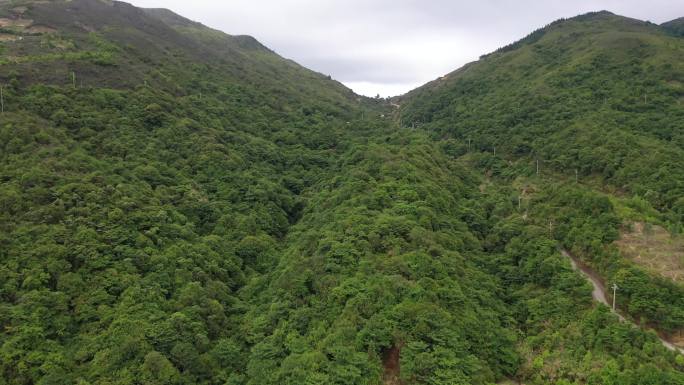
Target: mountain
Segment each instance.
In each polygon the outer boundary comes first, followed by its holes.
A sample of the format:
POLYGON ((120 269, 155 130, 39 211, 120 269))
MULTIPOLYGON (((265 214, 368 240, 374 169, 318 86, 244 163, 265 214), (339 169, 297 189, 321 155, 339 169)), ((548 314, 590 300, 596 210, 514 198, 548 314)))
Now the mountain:
POLYGON ((230 36, 163 9, 141 9, 122 2, 98 0, 4 1, 0 2, 0 82, 3 108, 0 118, 0 384, 414 384, 569 383, 672 384, 684 382, 684 357, 667 349, 659 338, 670 341, 684 325, 681 288, 622 256, 614 242, 628 221, 642 221, 678 232, 682 223, 682 89, 682 40, 663 27, 601 12, 555 22, 526 38, 394 101, 362 98, 334 80, 283 58, 250 36, 230 36), (591 288, 561 254, 564 247, 607 281, 620 285, 617 305, 633 326, 591 301, 591 288))
POLYGON ((605 283, 616 283, 620 288, 617 303, 624 313, 666 335, 681 330, 684 311, 682 286, 651 272, 655 268, 668 270, 663 259, 642 249, 632 251, 643 255, 640 262, 625 258, 617 240, 627 238, 632 227, 648 223, 667 228, 676 236, 681 233, 684 220, 684 176, 680 165, 684 163, 684 89, 682 85, 684 73, 683 39, 671 33, 677 21, 659 26, 601 11, 555 22, 462 68, 394 100, 402 106, 397 119, 404 125, 417 126, 445 144, 449 152, 480 169, 499 186, 505 186, 521 208, 527 202, 524 217, 546 227, 556 240, 597 272, 605 283))
POLYGON ((419 122, 437 133, 470 140, 474 148, 491 151, 495 146, 498 151, 531 160, 539 159, 546 167, 572 177, 576 169, 582 177, 597 178, 617 190, 628 191, 646 198, 655 208, 666 210, 681 205, 679 198, 684 195, 684 185, 678 182, 683 179, 679 165, 684 159, 684 113, 682 109, 684 61, 681 38, 669 36, 660 26, 601 12, 556 22, 459 70, 409 93, 404 99, 403 122, 419 122))
POLYGON ((83 87, 130 88, 145 85, 175 92, 201 92, 201 87, 211 83, 229 82, 244 85, 258 82, 266 93, 287 88, 289 93, 301 97, 317 96, 322 101, 333 103, 353 102, 354 95, 340 84, 280 57, 249 36, 230 36, 174 15, 169 11, 140 9, 123 2, 81 0, 64 1, 5 2, 0 15, 3 19, 3 40, 16 42, 4 46, 3 65, 6 69, 1 77, 5 81, 17 80, 23 85, 30 83, 69 85, 73 83, 83 87))
POLYGON ((684 17, 683 17, 661 24, 661 27, 674 34, 680 36, 684 36, 684 17))

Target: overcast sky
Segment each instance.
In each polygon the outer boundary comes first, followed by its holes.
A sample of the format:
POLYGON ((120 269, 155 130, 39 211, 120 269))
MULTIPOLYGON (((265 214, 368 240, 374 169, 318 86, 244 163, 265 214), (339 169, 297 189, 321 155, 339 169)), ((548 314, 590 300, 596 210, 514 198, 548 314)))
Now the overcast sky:
POLYGON ((489 52, 523 37, 532 31, 562 17, 570 17, 590 11, 606 10, 626 16, 659 23, 684 16, 684 0, 382 0, 131 0, 132 4, 143 7, 161 7, 168 8, 186 17, 231 34, 245 34, 253 36, 278 53, 316 71, 332 76, 360 94, 390 96, 401 94, 451 71, 489 52))

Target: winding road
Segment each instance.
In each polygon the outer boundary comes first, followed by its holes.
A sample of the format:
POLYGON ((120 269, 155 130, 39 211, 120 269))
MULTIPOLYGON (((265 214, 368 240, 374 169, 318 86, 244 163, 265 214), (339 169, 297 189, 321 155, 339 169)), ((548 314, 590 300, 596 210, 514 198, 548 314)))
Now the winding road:
MULTIPOLYGON (((598 275, 592 270, 580 262, 577 258, 573 256, 565 250, 561 250, 561 252, 564 257, 568 258, 573 269, 580 272, 593 286, 592 296, 594 300, 607 306, 618 317, 621 322, 629 322, 634 327, 638 327, 637 325, 628 320, 616 311, 612 309, 612 305, 608 302, 605 288, 598 275)), ((658 336, 662 344, 668 349, 672 351, 677 351, 684 354, 684 349, 677 347, 672 343, 658 336)))

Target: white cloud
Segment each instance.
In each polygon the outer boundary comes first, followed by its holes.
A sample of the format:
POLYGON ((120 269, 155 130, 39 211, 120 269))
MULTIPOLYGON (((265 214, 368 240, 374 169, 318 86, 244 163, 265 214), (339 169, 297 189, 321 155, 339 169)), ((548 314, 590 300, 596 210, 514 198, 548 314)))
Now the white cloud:
POLYGON ((403 94, 422 85, 424 82, 398 83, 394 83, 386 84, 370 82, 355 82, 344 82, 344 84, 358 94, 374 97, 379 95, 381 97, 389 97, 403 94))

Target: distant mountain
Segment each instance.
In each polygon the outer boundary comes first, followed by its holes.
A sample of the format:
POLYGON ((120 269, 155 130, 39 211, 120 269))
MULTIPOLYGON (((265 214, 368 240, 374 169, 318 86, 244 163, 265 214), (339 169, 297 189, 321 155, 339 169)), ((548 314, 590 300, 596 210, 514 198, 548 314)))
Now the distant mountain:
POLYGON ((661 24, 661 28, 662 27, 672 33, 679 36, 684 36, 684 17, 683 17, 661 24))

